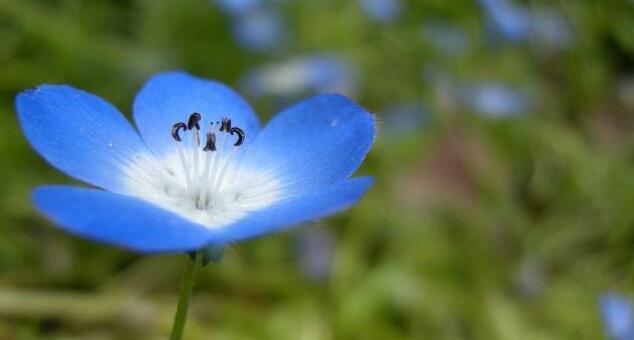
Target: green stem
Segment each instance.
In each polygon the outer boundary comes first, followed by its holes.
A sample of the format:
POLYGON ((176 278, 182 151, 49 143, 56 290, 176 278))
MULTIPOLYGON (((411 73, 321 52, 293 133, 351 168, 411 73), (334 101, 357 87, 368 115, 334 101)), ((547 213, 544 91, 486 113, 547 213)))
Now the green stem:
POLYGON ((184 278, 183 280, 178 303, 171 334, 170 340, 180 340, 182 337, 187 316, 189 301, 197 272, 201 265, 203 257, 200 252, 195 252, 192 257, 188 257, 188 261, 184 278))

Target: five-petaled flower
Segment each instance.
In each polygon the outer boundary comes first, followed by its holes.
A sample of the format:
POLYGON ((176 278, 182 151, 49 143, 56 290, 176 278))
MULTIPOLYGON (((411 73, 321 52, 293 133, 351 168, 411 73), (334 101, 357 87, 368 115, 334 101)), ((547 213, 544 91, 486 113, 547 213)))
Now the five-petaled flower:
POLYGON ((38 209, 65 230, 80 236, 142 252, 192 251, 210 245, 220 245, 276 231, 342 210, 355 203, 373 183, 371 177, 350 178, 365 157, 374 139, 374 117, 344 97, 333 94, 317 95, 282 111, 261 130, 256 115, 247 103, 227 86, 180 72, 157 74, 147 82, 135 98, 133 112, 138 133, 117 109, 99 97, 66 85, 45 85, 20 93, 16 99, 16 107, 22 129, 31 145, 51 164, 67 174, 104 190, 65 186, 45 186, 36 189, 32 197, 38 209))

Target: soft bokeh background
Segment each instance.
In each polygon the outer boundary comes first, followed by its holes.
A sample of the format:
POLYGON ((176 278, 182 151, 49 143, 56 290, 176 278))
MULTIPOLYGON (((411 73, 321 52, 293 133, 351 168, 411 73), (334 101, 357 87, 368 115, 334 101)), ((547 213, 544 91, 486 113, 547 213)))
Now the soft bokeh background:
POLYGON ((222 0, 50 1, 0 0, 0 321, 0 339, 166 339, 186 258, 182 255, 142 256, 74 238, 55 229, 34 211, 28 199, 31 188, 42 183, 76 183, 49 167, 28 147, 16 122, 12 99, 18 91, 44 83, 67 83, 103 96, 129 115, 133 95, 148 76, 160 70, 181 69, 230 84, 253 103, 264 121, 281 108, 313 93, 337 91, 353 98, 378 116, 378 140, 359 173, 376 176, 376 185, 358 206, 343 214, 288 232, 230 246, 220 264, 208 266, 199 276, 186 335, 188 339, 601 339, 604 333, 597 307, 598 298, 605 290, 634 294, 634 2, 625 0, 551 1, 480 0, 466 1, 426 0, 222 0))

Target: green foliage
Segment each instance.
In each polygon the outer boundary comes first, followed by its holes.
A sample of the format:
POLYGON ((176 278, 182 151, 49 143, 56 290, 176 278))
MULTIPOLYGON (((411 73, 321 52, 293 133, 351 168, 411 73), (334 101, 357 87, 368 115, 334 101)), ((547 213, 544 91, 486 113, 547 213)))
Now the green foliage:
MULTIPOLYGON (((308 227, 239 244, 226 248, 222 261, 202 269, 194 294, 186 339, 598 339, 603 335, 596 306, 598 296, 607 289, 634 292, 634 107, 632 103, 634 60, 634 7, 631 1, 561 1, 554 4, 572 24, 575 45, 558 51, 545 51, 534 43, 493 43, 488 39, 482 12, 475 2, 409 1, 399 22, 378 25, 367 18, 355 1, 288 1, 283 12, 292 36, 288 46, 274 53, 252 53, 237 47, 230 34, 231 18, 218 11, 212 1, 0 0, 0 210, 0 339, 166 339, 186 256, 140 256, 67 236, 36 214, 29 201, 30 190, 38 184, 73 182, 44 163, 29 147, 22 136, 12 106, 15 93, 42 83, 67 83, 103 96, 128 113, 135 90, 155 71, 178 68, 239 87, 239 77, 255 66, 320 51, 337 52, 359 67, 362 83, 357 101, 378 115, 380 135, 360 173, 376 176, 376 185, 362 202, 350 211, 308 227), (479 80, 500 81, 528 88, 535 99, 529 115, 489 120, 455 103, 457 84, 479 80), (323 228, 336 234, 335 257, 329 279, 312 281, 300 269, 293 240, 309 228, 323 228), (383 108, 396 100, 425 104, 434 114, 427 124, 408 134, 389 138, 383 108), (439 18, 465 31, 471 46, 459 56, 442 55, 420 32, 422 24, 439 18), (427 79, 424 75, 429 68, 446 76, 427 79)), ((275 99, 258 97, 253 103, 265 118, 275 113, 275 99)))

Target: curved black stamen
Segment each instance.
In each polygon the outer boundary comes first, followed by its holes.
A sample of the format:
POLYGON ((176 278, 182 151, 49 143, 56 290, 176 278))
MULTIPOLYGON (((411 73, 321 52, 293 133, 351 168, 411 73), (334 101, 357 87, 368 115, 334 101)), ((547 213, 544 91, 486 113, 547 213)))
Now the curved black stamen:
POLYGON ((176 141, 181 142, 182 140, 179 134, 180 130, 185 130, 187 129, 187 125, 185 123, 181 122, 174 124, 172 128, 171 133, 172 136, 176 141))
POLYGON ((232 124, 231 119, 227 118, 222 118, 220 130, 222 132, 227 132, 231 133, 232 128, 232 124))
POLYGON ((216 141, 216 137, 214 133, 208 132, 207 135, 206 143, 203 149, 203 151, 216 151, 216 144, 215 146, 216 141))
POLYGON ((198 130, 200 130, 200 127, 199 122, 200 122, 202 118, 200 114, 201 113, 195 112, 191 114, 188 121, 187 126, 188 129, 191 130, 195 127, 198 130))
POLYGON ((230 134, 233 135, 234 133, 238 134, 238 138, 234 146, 239 146, 242 144, 243 144, 245 138, 245 134, 243 130, 237 127, 233 127, 232 129, 231 127, 230 134))

